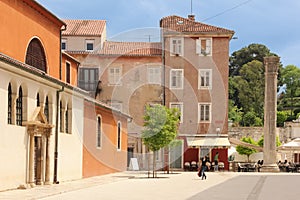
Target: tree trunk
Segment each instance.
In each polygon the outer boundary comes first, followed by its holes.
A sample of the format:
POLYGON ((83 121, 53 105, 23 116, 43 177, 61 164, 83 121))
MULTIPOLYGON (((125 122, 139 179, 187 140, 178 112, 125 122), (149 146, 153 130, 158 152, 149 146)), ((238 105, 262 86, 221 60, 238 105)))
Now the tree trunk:
POLYGON ((156 158, 156 154, 154 150, 153 153, 153 178, 155 178, 155 172, 156 158))

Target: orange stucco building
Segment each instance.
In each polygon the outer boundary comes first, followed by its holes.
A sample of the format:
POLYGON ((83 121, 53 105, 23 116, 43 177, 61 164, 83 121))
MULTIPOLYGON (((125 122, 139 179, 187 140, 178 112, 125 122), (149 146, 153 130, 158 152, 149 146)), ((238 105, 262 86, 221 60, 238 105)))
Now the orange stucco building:
POLYGON ((0 24, 1 22, 0 31, 2 39, 1 42, 0 51, 7 55, 25 63, 26 57, 25 57, 28 45, 33 38, 37 38, 41 43, 45 51, 46 63, 47 67, 46 72, 50 75, 58 79, 59 79, 60 53, 60 33, 61 29, 64 25, 64 22, 63 22, 51 13, 46 10, 40 5, 34 1, 30 0, 2 0, 0 3, 0 24))
POLYGON ((91 99, 85 101, 84 118, 84 123, 83 154, 83 177, 88 177, 106 174, 115 172, 120 171, 125 171, 127 168, 127 120, 131 118, 125 115, 120 112, 116 110, 112 110, 105 104, 97 102, 91 99))

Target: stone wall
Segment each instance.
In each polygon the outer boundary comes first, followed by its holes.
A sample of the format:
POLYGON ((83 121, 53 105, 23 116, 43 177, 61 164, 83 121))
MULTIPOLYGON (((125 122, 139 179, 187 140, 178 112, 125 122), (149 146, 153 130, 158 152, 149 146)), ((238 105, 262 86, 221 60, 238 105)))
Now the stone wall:
MULTIPOLYGON (((244 137, 251 137, 256 141, 258 141, 261 137, 263 134, 263 127, 229 127, 228 132, 229 138, 233 138, 240 139, 244 137)), ((281 143, 285 143, 291 140, 291 126, 285 126, 287 127, 282 127, 276 128, 277 135, 278 135, 281 142, 281 143)))

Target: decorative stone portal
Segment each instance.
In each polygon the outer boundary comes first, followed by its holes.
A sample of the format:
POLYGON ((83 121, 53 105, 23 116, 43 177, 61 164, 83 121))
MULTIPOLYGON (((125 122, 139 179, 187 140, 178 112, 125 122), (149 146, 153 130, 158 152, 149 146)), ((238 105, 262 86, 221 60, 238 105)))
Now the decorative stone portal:
POLYGON ((37 107, 34 112, 30 121, 23 124, 26 125, 29 138, 29 155, 28 174, 28 178, 27 182, 32 188, 36 185, 50 184, 50 168, 49 143, 50 139, 51 131, 54 126, 49 124, 47 119, 44 113, 42 107, 37 107))

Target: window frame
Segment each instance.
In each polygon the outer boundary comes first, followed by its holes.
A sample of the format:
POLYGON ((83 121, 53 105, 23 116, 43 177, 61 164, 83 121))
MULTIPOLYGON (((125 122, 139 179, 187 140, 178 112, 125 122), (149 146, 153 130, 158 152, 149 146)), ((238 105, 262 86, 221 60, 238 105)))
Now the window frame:
POLYGON ((174 37, 170 38, 170 55, 173 56, 184 56, 184 37, 174 37))
POLYGON ((212 115, 211 110, 212 112, 212 104, 207 102, 206 103, 204 102, 200 102, 202 103, 198 103, 198 123, 211 123, 211 119, 212 115), (202 106, 207 106, 208 106, 208 110, 207 111, 207 107, 205 107, 204 112, 203 110, 204 114, 203 112, 204 115, 202 120, 202 106), (208 115, 208 121, 207 118, 207 112, 209 112, 208 115))
POLYGON ((102 147, 102 131, 103 133, 102 128, 102 117, 99 115, 98 114, 96 121, 96 147, 97 149, 101 149, 102 147))
POLYGON ((117 145, 116 143, 117 147, 117 151, 121 151, 122 136, 122 130, 121 126, 122 128, 121 123, 119 120, 117 123, 117 145))
POLYGON ((88 51, 94 51, 95 47, 95 40, 93 39, 86 39, 85 42, 85 50, 88 51), (89 45, 92 45, 92 49, 89 48, 89 45))
POLYGON ((69 134, 70 132, 70 130, 69 127, 70 129, 69 124, 69 116, 70 118, 69 113, 69 107, 67 103, 66 108, 64 114, 65 117, 64 122, 64 132, 69 134))
POLYGON ((121 79, 122 77, 122 67, 120 66, 115 66, 113 67, 109 67, 108 70, 108 85, 113 86, 118 85, 116 86, 121 85, 122 85, 121 79), (116 70, 119 70, 118 74, 117 72, 116 74, 116 70), (111 71, 112 69, 113 71, 113 72, 111 71))
POLYGON ((184 87, 184 69, 171 69, 170 72, 170 88, 173 89, 183 89, 184 87), (175 78, 176 79, 175 83, 176 81, 176 85, 173 85, 173 78, 175 78), (181 74, 179 77, 177 73, 180 72, 181 72, 181 74), (181 78, 181 80, 176 80, 179 78, 181 78), (174 72, 176 72, 176 74, 173 75, 174 72), (177 84, 179 83, 180 85, 178 86, 177 84))
POLYGON ((212 89, 212 69, 199 69, 198 72, 198 89, 212 89), (203 84, 202 78, 203 77, 204 82, 203 84), (208 76, 207 78, 207 73, 209 73, 208 76), (207 80, 208 77, 208 82, 207 80), (204 72, 204 76, 203 74, 204 72))
POLYGON ((60 101, 59 106, 60 106, 59 110, 60 114, 59 112, 60 122, 60 132, 63 133, 64 131, 64 118, 63 120, 64 116, 64 111, 62 101, 60 101))
POLYGON ((153 84, 157 84, 161 85, 162 83, 162 67, 160 66, 148 66, 147 69, 147 75, 148 83, 153 84))
POLYGON ((198 38, 196 41, 196 54, 198 54, 200 56, 212 56, 212 38, 198 38), (205 41, 205 48, 201 47, 203 46, 203 41, 205 41), (209 53, 208 51, 209 48, 209 53))
POLYGON ((183 102, 170 102, 170 108, 179 108, 180 114, 180 123, 183 123, 183 102))
POLYGON ((21 126, 22 126, 23 118, 23 91, 21 86, 20 85, 18 92, 18 97, 16 101, 16 125, 21 126))
POLYGON ((63 38, 61 42, 61 50, 67 50, 67 39, 65 38, 63 38))
POLYGON ((94 92, 96 90, 99 79, 99 68, 97 67, 81 67, 79 68, 78 83, 78 87, 84 90, 88 91, 92 91, 94 92), (91 76, 91 71, 95 71, 93 72, 94 76, 94 78, 92 81, 91 76), (86 74, 87 72, 88 80, 84 79, 86 78, 86 74))
POLYGON ((13 111, 12 102, 12 90, 11 83, 9 83, 8 88, 8 107, 7 122, 9 124, 13 124, 13 120, 12 115, 13 111))
POLYGON ((44 113, 48 122, 49 124, 50 122, 50 117, 49 113, 50 115, 49 108, 49 99, 47 95, 45 99, 44 109, 44 113))
POLYGON ((65 66, 65 77, 66 83, 71 84, 71 63, 68 61, 66 61, 65 66))

